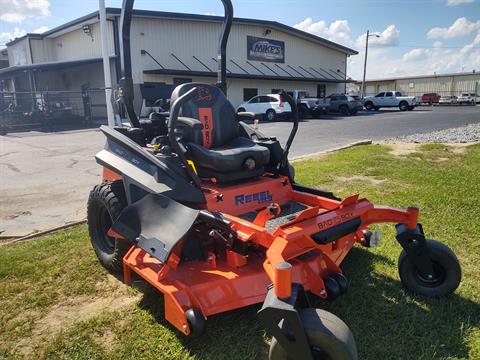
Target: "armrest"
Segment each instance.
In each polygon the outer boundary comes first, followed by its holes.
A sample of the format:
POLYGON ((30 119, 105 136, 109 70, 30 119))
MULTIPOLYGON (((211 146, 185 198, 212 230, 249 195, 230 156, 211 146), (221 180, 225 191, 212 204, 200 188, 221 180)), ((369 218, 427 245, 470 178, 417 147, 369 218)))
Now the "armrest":
POLYGON ((178 125, 183 126, 181 125, 190 127, 194 130, 201 130, 203 129, 203 125, 199 120, 187 117, 178 117, 177 122, 178 125))
POLYGON ((256 116, 255 113, 251 112, 238 112, 237 115, 238 118, 244 118, 255 119, 256 116))

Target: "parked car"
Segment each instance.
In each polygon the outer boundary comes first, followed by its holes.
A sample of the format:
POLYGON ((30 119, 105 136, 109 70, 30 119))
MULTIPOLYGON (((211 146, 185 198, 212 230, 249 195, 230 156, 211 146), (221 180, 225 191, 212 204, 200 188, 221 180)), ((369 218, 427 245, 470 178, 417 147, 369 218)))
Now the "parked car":
POLYGON ((297 108, 299 112, 299 116, 302 118, 306 118, 310 116, 314 117, 326 112, 329 106, 329 99, 323 98, 319 98, 311 97, 307 90, 286 90, 286 93, 291 96, 297 105, 297 108))
POLYGON ((398 107, 402 111, 413 110, 417 104, 416 97, 412 96, 402 96, 401 92, 397 91, 389 91, 385 92, 382 92, 373 97, 366 97, 363 102, 366 109, 369 110, 377 110, 383 107, 398 107))
POLYGON ((425 93, 427 94, 423 94, 421 98, 421 103, 425 103, 431 105, 435 103, 439 103, 439 101, 441 97, 439 94, 435 93, 425 93))
POLYGON ((351 96, 343 94, 332 94, 327 97, 329 101, 328 112, 339 112, 344 115, 355 115, 359 111, 363 109, 363 105, 361 101, 351 96))
POLYGON ((439 100, 439 105, 452 105, 457 104, 457 97, 455 96, 441 96, 439 100))
POLYGON ((270 121, 274 121, 278 118, 285 118, 290 116, 291 112, 290 105, 286 102, 282 101, 280 94, 266 94, 264 95, 259 95, 252 98, 248 101, 242 104, 237 108, 237 112, 251 112, 257 115, 264 115, 266 120, 270 121))
POLYGON ((478 96, 474 93, 463 93, 458 97, 457 102, 460 104, 464 104, 475 105, 476 101, 480 101, 480 97, 477 97, 478 96))

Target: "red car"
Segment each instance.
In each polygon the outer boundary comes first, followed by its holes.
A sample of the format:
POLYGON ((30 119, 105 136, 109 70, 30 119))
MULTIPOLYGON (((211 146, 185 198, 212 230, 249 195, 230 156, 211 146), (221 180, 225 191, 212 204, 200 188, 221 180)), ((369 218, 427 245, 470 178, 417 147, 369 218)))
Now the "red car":
POLYGON ((440 95, 436 93, 425 93, 427 94, 423 94, 421 98, 421 103, 427 103, 430 105, 432 105, 434 103, 439 103, 440 95))

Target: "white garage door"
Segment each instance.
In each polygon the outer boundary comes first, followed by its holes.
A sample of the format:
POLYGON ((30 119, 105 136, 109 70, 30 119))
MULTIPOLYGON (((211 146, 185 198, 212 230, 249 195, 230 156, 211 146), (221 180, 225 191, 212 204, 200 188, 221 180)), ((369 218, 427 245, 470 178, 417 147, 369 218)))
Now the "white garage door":
POLYGON ((372 96, 376 94, 375 90, 375 86, 373 85, 367 85, 366 88, 366 96, 372 96))
POLYGON ((387 85, 380 85, 379 88, 379 92, 384 92, 389 90, 389 86, 387 85))

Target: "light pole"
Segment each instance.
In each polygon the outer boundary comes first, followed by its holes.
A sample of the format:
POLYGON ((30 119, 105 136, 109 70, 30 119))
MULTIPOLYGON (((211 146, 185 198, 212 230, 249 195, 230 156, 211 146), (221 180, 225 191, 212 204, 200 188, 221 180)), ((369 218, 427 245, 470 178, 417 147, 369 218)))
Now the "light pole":
POLYGON ((99 11, 100 23, 101 37, 102 53, 104 74, 105 90, 106 103, 108 124, 109 127, 113 128, 115 124, 115 120, 113 111, 112 100, 112 87, 110 67, 109 46, 107 34, 108 34, 108 28, 106 16, 105 0, 99 0, 99 11))
POLYGON ((363 99, 365 95, 365 85, 366 69, 367 63, 368 47, 369 36, 374 36, 378 38, 381 36, 377 34, 371 34, 370 35, 369 30, 367 30, 366 39, 365 51, 364 68, 362 86, 361 95, 361 99, 363 99))

